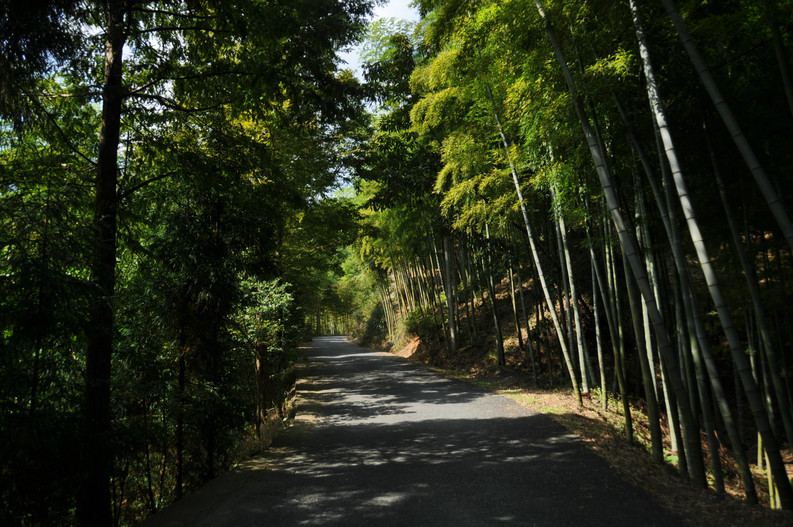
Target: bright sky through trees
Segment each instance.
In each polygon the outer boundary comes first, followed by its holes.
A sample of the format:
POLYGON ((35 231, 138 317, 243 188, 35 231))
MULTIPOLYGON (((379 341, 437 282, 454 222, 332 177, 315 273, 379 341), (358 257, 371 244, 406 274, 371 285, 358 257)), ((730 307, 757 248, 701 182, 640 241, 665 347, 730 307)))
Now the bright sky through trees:
MULTIPOLYGON (((390 0, 390 1, 375 8, 372 20, 376 20, 380 18, 390 18, 401 19, 418 22, 419 18, 418 12, 415 7, 410 6, 412 0, 390 0)), ((357 77, 361 77, 359 54, 360 52, 360 45, 353 47, 350 51, 339 53, 342 60, 348 64, 357 77)))

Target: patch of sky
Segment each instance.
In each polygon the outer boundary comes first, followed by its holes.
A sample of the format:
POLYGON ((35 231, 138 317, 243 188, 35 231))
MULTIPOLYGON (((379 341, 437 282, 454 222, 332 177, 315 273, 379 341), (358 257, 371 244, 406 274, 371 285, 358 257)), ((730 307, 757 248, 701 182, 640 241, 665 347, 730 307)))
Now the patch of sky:
MULTIPOLYGON (((418 10, 411 5, 411 0, 390 0, 375 7, 372 22, 384 18, 391 18, 399 20, 404 20, 415 23, 419 21, 419 17, 418 10)), ((361 58, 362 44, 359 43, 351 48, 343 51, 339 55, 341 59, 345 64, 347 68, 351 69, 357 78, 362 79, 361 58)), ((342 64, 342 68, 346 67, 342 64)))

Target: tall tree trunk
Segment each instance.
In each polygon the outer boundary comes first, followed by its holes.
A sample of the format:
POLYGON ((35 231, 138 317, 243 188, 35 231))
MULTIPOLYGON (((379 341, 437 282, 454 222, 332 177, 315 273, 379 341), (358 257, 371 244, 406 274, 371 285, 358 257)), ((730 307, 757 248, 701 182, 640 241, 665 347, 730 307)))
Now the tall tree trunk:
POLYGON ((566 269, 566 274, 568 279, 569 291, 569 298, 573 316, 573 320, 575 327, 575 334, 581 380, 581 389, 583 393, 589 393, 589 382, 587 366, 589 361, 585 348, 583 330, 572 264, 566 229, 566 225, 562 216, 561 211, 558 212, 558 224, 564 259, 563 263, 566 269))
POLYGON ((390 294, 387 282, 387 277, 381 279, 380 284, 380 295, 386 323, 387 337, 389 340, 393 337, 395 326, 395 322, 393 310, 393 306, 391 301, 390 294))
POLYGON ((446 299, 448 315, 449 335, 449 344, 451 353, 456 353, 458 340, 457 337, 457 331, 456 314, 457 308, 455 276, 453 259, 454 255, 453 246, 450 235, 444 235, 443 240, 444 264, 445 273, 444 274, 444 283, 446 291, 446 299))
POLYGON ((514 261, 514 257, 510 254, 510 265, 508 270, 509 286, 509 294, 511 302, 514 323, 519 346, 522 349, 524 345, 521 326, 518 314, 516 297, 515 294, 514 261))
POLYGON ((765 17, 771 31, 773 44, 781 79, 791 115, 793 118, 793 74, 785 49, 784 44, 777 17, 777 0, 765 0, 765 17))
POLYGON ((707 483, 697 425, 692 412, 664 320, 658 307, 642 261, 622 215, 621 207, 611 175, 604 163, 602 154, 588 120, 575 84, 566 62, 563 51, 552 26, 539 0, 535 0, 535 5, 545 25, 546 30, 569 90, 592 157, 609 210, 627 260, 643 296, 648 304, 648 310, 655 329, 661 351, 666 356, 671 382, 677 394, 682 424, 688 431, 686 445, 689 462, 689 476, 700 486, 705 487, 707 483))
MULTIPOLYGON (((565 335, 568 348, 570 351, 574 367, 578 366, 578 358, 575 352, 573 337, 574 331, 571 310, 569 281, 565 259, 564 250, 562 244, 561 231, 558 219, 558 212, 554 210, 554 220, 552 223, 555 235, 557 253, 559 264, 560 280, 556 280, 558 304, 560 307, 560 313, 566 330, 565 335)), ((588 392, 582 385, 582 392, 588 392)))
POLYGON ((103 86, 102 91, 102 119, 99 140, 97 170, 95 184, 95 208, 93 224, 93 255, 91 267, 91 279, 93 290, 88 322, 85 382, 85 413, 84 462, 86 477, 78 497, 78 518, 81 525, 108 526, 112 523, 110 484, 112 457, 110 447, 111 405, 110 399, 111 361, 113 352, 114 296, 116 263, 118 151, 120 136, 122 104, 122 56, 125 43, 124 10, 126 3, 121 0, 112 0, 108 5, 103 86))
MULTIPOLYGON (((747 499, 751 503, 757 503, 757 496, 748 462, 740 436, 740 415, 737 424, 732 415, 732 411, 727 401, 715 362, 712 356, 702 317, 702 311, 698 306, 677 228, 677 222, 674 211, 672 192, 673 184, 664 163, 661 163, 666 198, 663 197, 656 181, 649 161, 633 132, 625 110, 616 95, 614 101, 630 134, 631 140, 643 167, 661 217, 665 229, 680 282, 679 290, 691 340, 691 356, 697 369, 704 363, 717 405, 724 421, 736 459, 747 499)), ((670 429, 678 431, 677 418, 676 394, 667 394, 667 411, 670 417, 670 429)), ((685 464, 684 452, 680 451, 680 465, 681 471, 685 464)), ((678 322, 678 332, 684 331, 684 326, 678 322)), ((659 142, 659 153, 662 157, 663 149, 659 142)), ((681 341, 681 346, 685 346, 685 342, 681 341)), ((737 405, 739 414, 741 406, 737 405)), ((662 365, 665 359, 661 356, 662 365)), ((662 371, 666 374, 665 365, 662 371)))
MULTIPOLYGON (((600 376, 600 386, 601 406, 604 412, 608 410, 608 396, 606 376, 604 361, 602 337, 601 334, 600 319, 596 279, 595 262, 591 260, 592 297, 595 332, 597 357, 600 376)), ((591 251, 591 257, 594 257, 594 253, 591 251)))
POLYGON ((460 243, 460 256, 459 260, 463 273, 464 280, 463 295, 463 303, 465 307, 466 325, 466 333, 468 338, 468 342, 472 341, 476 333, 474 321, 475 309, 473 301, 474 297, 473 288, 473 280, 470 265, 471 258, 470 258, 466 243, 460 243))
POLYGON ((510 152, 510 145, 505 133, 496 109, 495 102, 490 86, 488 84, 487 91, 491 103, 494 119, 498 129, 503 149, 508 162, 528 237, 537 275, 541 284, 544 296, 554 325, 573 389, 578 401, 579 406, 583 406, 581 392, 572 360, 558 317, 557 313, 546 282, 529 219, 517 171, 510 152))
MULTIPOLYGON (((433 253, 438 274, 442 287, 446 288, 446 280, 442 266, 441 267, 439 252, 435 240, 434 233, 431 233, 434 235, 431 237, 432 241, 433 253)), ((447 325, 445 319, 441 317, 444 339, 447 331, 447 325)), ((448 301, 448 295, 447 297, 447 303, 448 301)), ((440 301, 439 306, 440 308, 440 301)), ((448 303, 447 308, 448 310, 448 303)))
MULTIPOLYGON (((619 296, 612 284, 616 285, 611 278, 614 274, 610 249, 604 245, 604 252, 606 259, 606 279, 602 275, 598 261, 595 255, 593 243, 587 232, 591 258, 600 296, 603 301, 610 337, 614 362, 615 379, 617 387, 614 391, 619 391, 624 414, 625 424, 626 440, 629 444, 633 442, 633 428, 631 411, 627 393, 627 388, 623 365, 624 343, 621 320, 619 312, 619 296)), ((605 379, 603 379, 604 393, 605 397, 605 379)))
MULTIPOLYGON (((637 240, 644 255, 645 264, 650 282, 655 295, 656 301, 659 306, 663 305, 656 275, 657 273, 653 255, 650 234, 646 219, 647 215, 644 198, 637 170, 632 166, 634 185, 636 232, 637 240)), ((641 318, 644 331, 644 342, 649 369, 652 373, 654 380, 656 371, 653 350, 653 343, 647 307, 645 300, 641 298, 641 318)), ((658 400, 657 384, 653 379, 653 389, 656 401, 658 400)))
POLYGON ((777 398, 788 445, 793 446, 793 417, 790 406, 785 403, 787 398, 783 381, 780 374, 781 370, 774 345, 772 341, 762 302, 755 268, 744 249, 737 224, 728 201, 725 186, 718 169, 713 151, 708 144, 715 176, 720 196, 730 230, 734 247, 739 259, 752 303, 761 345, 758 347, 766 358, 775 394, 777 398))
MULTIPOLYGON (((629 0, 640 48, 647 86, 648 96, 654 117, 662 138, 675 185, 689 230, 708 288, 728 341, 733 360, 737 368, 758 429, 766 445, 773 474, 779 485, 780 498, 785 508, 793 508, 793 489, 790 485, 774 434, 757 384, 754 379, 731 315, 721 291, 720 285, 702 236, 676 154, 670 131, 666 123, 665 111, 659 95, 654 73, 635 0, 629 0)), ((668 0, 663 0, 665 5, 671 4, 668 0)))
MULTIPOLYGON (((667 374, 663 358, 661 356, 660 360, 662 377, 662 384, 670 437, 671 448, 673 452, 677 453, 683 450, 677 413, 677 405, 674 393, 670 389, 666 377, 667 374)), ((677 329, 676 335, 678 350, 678 354, 681 356, 686 353, 690 353, 690 348, 687 348, 686 339, 689 339, 689 346, 696 346, 695 342, 692 343, 693 338, 693 331, 686 331, 686 322, 690 320, 684 317, 683 294, 681 290, 682 286, 678 284, 674 289, 675 301, 674 309, 675 313, 675 325, 677 329)))
POLYGON ((467 259, 467 266, 469 277, 470 301, 472 316, 472 329, 473 337, 477 339, 478 333, 478 325, 476 309, 476 286, 477 282, 474 258, 472 248, 468 246, 469 257, 467 259))
POLYGON ((486 223, 485 227, 487 244, 486 247, 486 255, 483 262, 486 266, 488 292, 489 302, 494 323, 494 332, 496 340, 497 356, 497 363, 500 368, 506 366, 505 357, 505 352, 503 342, 503 337, 498 316, 496 302, 495 282, 492 267, 491 248, 489 227, 486 223))
POLYGON ((516 272, 521 308, 525 326, 527 330, 526 341, 526 345, 528 346, 534 382, 537 383, 538 370, 537 367, 537 362, 535 358, 535 347, 532 343, 530 326, 528 313, 526 306, 523 284, 520 268, 520 260, 517 247, 516 236, 514 226, 511 231, 512 246, 516 261, 516 272))
MULTIPOLYGON (((666 11, 676 28, 680 38, 699 76, 702 83, 719 113, 739 151, 762 193, 786 240, 792 253, 793 251, 793 223, 780 198, 770 181, 722 94, 692 39, 686 26, 671 0, 661 0, 666 11)), ((793 490, 790 496, 789 506, 793 508, 793 490)))
POLYGON ((404 318, 407 313, 407 308, 405 305, 403 297, 401 293, 400 286, 396 273, 395 268, 392 264, 391 271, 391 279, 394 284, 394 295, 396 298, 396 310, 399 314, 400 318, 404 318))
POLYGON ((651 449, 653 458, 659 463, 663 463, 663 445, 658 406, 655 388, 655 378, 654 371, 651 371, 646 350, 648 344, 645 339, 644 329, 641 320, 641 302, 636 293, 635 286, 628 270, 628 266, 624 264, 625 272, 626 288, 628 295, 635 338, 642 379, 645 395, 651 439, 651 449))

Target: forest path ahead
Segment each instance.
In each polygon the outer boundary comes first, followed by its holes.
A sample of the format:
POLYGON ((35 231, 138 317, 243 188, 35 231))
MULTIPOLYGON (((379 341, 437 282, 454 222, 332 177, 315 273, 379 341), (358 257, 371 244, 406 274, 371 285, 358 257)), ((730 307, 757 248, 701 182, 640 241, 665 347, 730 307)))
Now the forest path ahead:
POLYGON ((466 383, 447 378, 393 356, 363 349, 339 337, 316 338, 306 350, 309 362, 300 366, 296 425, 279 435, 270 451, 225 474, 143 523, 148 527, 246 525, 289 526, 456 526, 531 525, 546 526, 679 525, 683 522, 661 508, 649 495, 623 481, 602 459, 587 450, 579 440, 553 421, 511 400, 466 383))

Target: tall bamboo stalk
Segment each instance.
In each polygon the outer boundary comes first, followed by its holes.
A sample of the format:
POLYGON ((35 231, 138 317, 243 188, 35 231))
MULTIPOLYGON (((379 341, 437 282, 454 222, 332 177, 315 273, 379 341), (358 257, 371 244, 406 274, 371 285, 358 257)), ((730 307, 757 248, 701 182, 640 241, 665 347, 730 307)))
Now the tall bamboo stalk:
POLYGON ((607 411, 608 407, 608 396, 607 385, 604 362, 603 347, 600 324, 600 319, 597 290, 596 285, 595 263, 593 259, 595 253, 591 252, 591 269, 593 310, 596 342, 596 349, 600 379, 601 405, 603 411, 607 411))
POLYGON ((483 264, 486 268, 489 303, 494 325, 494 332, 496 340, 497 356, 497 362, 498 366, 502 367, 506 366, 504 345, 500 322, 497 311, 496 301, 495 282, 493 272, 491 250, 491 242, 489 230, 489 225, 485 223, 486 241, 485 255, 483 259, 483 264))
POLYGON ((516 167, 510 154, 510 144, 505 133, 496 109, 492 89, 487 84, 487 91, 491 103, 494 119, 498 129, 503 150, 508 162, 525 226, 537 275, 539 279, 552 321, 554 325, 564 360, 579 406, 584 406, 579 385, 569 349, 565 342, 564 332, 562 330, 553 300, 551 298, 536 245, 535 239, 528 215, 516 167))
POLYGON ((728 201, 725 186, 718 169, 713 152, 709 145, 714 174, 719 190, 720 197, 732 238, 734 248, 739 258, 752 303, 761 344, 759 348, 766 358, 769 365, 769 371, 779 406, 788 445, 793 446, 793 414, 789 405, 784 403, 787 398, 783 381, 780 375, 781 370, 766 318, 761 298, 755 269, 744 249, 737 224, 728 201))
MULTIPOLYGON (((589 380, 587 372, 587 361, 581 321, 580 308, 578 303, 569 245, 568 243, 566 226, 559 204, 556 208, 557 229, 559 236, 562 256, 563 276, 566 276, 566 286, 570 297, 565 299, 565 306, 569 305, 572 312, 572 321, 568 312, 568 326, 569 337, 571 341, 575 332, 579 370, 581 381, 581 388, 583 393, 589 393, 589 380), (574 324, 574 330, 570 328, 574 324)), ((554 187, 553 193, 555 203, 558 199, 558 190, 554 187)))
MULTIPOLYGON (((664 198, 653 174, 653 170, 638 140, 633 132, 625 111, 619 99, 613 98, 628 131, 633 145, 642 165, 665 229, 680 282, 679 288, 681 301, 675 304, 681 305, 685 315, 686 325, 679 323, 677 325, 680 336, 681 356, 685 356, 689 348, 697 371, 701 371, 702 363, 706 369, 711 388, 725 424, 739 469, 740 476, 749 502, 757 503, 757 495, 746 455, 740 436, 739 423, 734 419, 723 388, 715 361, 710 351, 710 346, 702 317, 702 311, 698 306, 678 231, 672 194, 673 185, 665 164, 661 163, 665 194, 664 198), (687 325, 691 339, 690 348, 686 346, 684 333, 687 325)), ((670 427, 676 434, 677 424, 675 394, 669 394, 667 398, 670 427)), ((679 464, 681 471, 686 463, 682 450, 679 464)), ((663 367, 664 356, 661 357, 663 367)))
MULTIPOLYGON (((692 38, 683 20, 671 0, 661 0, 666 11, 676 28, 682 43, 687 52, 702 83, 716 108, 767 203, 792 252, 793 252, 793 223, 779 196, 745 136, 732 111, 721 92, 692 38)), ((793 490, 790 497, 789 507, 793 507, 793 490)))
MULTIPOLYGON (((677 192, 684 214, 690 235, 712 299, 728 341, 732 357, 738 371, 754 417, 757 428, 766 444, 774 478, 783 483, 779 485, 780 498, 786 508, 793 508, 793 489, 790 485, 774 434, 756 382, 753 377, 730 312, 722 293, 721 288, 699 228, 695 213, 676 153, 657 86, 654 73, 635 0, 628 0, 632 13, 644 69, 649 101, 663 142, 677 192)), ((666 5, 671 3, 667 0, 663 0, 666 5)))
POLYGON ((535 0, 535 5, 545 25, 546 31, 573 100, 575 109, 585 136, 612 219, 618 234, 623 251, 641 291, 642 296, 647 300, 649 313, 655 329, 661 351, 666 356, 671 382, 677 394, 681 420, 685 429, 689 431, 686 442, 689 476, 700 486, 705 487, 707 483, 696 421, 690 407, 685 386, 682 381, 679 368, 663 318, 657 305, 642 261, 639 257, 636 245, 629 232, 623 217, 620 204, 611 174, 603 161, 603 157, 591 127, 563 52, 552 25, 539 0, 535 0))
POLYGON ((535 385, 537 382, 537 378, 538 374, 537 365, 535 357, 535 347, 532 343, 528 312, 526 306, 523 284, 520 268, 520 259, 518 253, 515 230, 515 228, 510 229, 513 253, 517 262, 515 266, 522 314, 525 326, 527 330, 526 340, 526 344, 529 350, 530 359, 532 367, 532 372, 535 385))
POLYGON ((454 266, 453 262, 454 254, 450 235, 444 235, 443 240, 444 266, 444 284, 446 292, 446 300, 448 316, 450 352, 455 353, 457 349, 456 298, 456 293, 455 276, 453 270, 454 266))
POLYGON ((636 289, 625 261, 624 265, 626 288, 628 295, 632 321, 633 325, 639 363, 647 408, 647 414, 650 431, 652 456, 659 464, 664 462, 663 444, 657 400, 655 390, 655 380, 654 373, 650 369, 646 348, 647 344, 645 340, 644 330, 641 320, 641 302, 636 293, 636 289))

